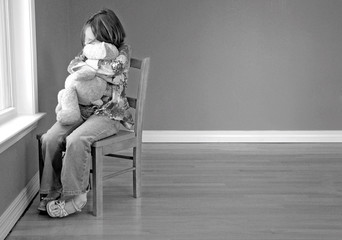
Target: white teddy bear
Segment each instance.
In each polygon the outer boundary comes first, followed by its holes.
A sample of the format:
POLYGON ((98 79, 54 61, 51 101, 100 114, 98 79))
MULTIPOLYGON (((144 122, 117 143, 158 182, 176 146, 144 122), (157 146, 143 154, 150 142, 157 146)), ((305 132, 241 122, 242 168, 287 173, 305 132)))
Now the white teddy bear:
POLYGON ((79 57, 74 59, 69 65, 68 69, 71 74, 67 78, 65 82, 65 88, 59 91, 58 96, 58 104, 55 110, 57 121, 64 125, 70 125, 75 123, 79 120, 81 116, 79 104, 86 106, 93 105, 101 106, 103 103, 101 98, 106 95, 107 82, 99 76, 113 76, 114 74, 113 70, 110 66, 105 64, 101 65, 100 62, 114 60, 119 54, 118 50, 114 45, 107 43, 102 42, 98 43, 87 44, 83 49, 84 60, 79 57), (101 74, 96 75, 100 65, 101 74))

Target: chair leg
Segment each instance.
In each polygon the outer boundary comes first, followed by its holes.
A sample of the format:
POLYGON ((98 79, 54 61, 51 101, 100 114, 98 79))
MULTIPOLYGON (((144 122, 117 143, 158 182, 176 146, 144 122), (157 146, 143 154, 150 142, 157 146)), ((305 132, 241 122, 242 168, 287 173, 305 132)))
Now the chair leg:
POLYGON ((98 217, 102 217, 103 211, 103 161, 102 148, 94 148, 92 149, 93 153, 92 161, 93 175, 93 215, 98 217))
POLYGON ((133 172, 133 194, 135 198, 140 198, 141 194, 141 144, 138 144, 137 146, 133 148, 133 165, 135 168, 135 170, 133 172))
MULTIPOLYGON (((39 168, 39 185, 41 184, 41 180, 44 167, 44 164, 42 152, 42 144, 41 139, 42 135, 37 135, 38 145, 38 152, 39 150, 38 154, 39 168)), ((47 194, 40 194, 40 199, 44 198, 47 194)))

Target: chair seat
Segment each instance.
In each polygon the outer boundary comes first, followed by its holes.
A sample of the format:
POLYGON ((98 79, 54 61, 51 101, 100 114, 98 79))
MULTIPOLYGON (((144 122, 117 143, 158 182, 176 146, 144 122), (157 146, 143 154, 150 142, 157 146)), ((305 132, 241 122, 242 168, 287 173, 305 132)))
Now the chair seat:
POLYGON ((130 131, 124 130, 120 130, 119 132, 111 136, 97 141, 92 144, 92 147, 101 147, 106 146, 120 142, 127 140, 132 140, 136 138, 135 133, 130 131))

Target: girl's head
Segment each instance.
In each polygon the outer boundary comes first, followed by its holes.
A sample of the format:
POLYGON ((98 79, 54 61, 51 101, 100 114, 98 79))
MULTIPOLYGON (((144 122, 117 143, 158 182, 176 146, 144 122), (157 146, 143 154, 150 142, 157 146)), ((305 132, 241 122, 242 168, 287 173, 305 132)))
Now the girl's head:
POLYGON ((81 36, 82 45, 85 46, 85 30, 90 27, 94 35, 96 40, 107 43, 114 44, 118 49, 124 41, 124 39, 126 36, 124 29, 120 21, 113 11, 109 9, 103 9, 92 16, 87 20, 82 29, 81 36))

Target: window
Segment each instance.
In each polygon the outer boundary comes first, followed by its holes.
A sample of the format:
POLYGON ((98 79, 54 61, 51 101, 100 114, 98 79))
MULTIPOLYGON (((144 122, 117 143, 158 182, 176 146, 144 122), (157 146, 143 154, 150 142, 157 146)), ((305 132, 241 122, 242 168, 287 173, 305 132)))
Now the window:
POLYGON ((9 24, 9 20, 8 16, 9 16, 8 0, 0 1, 0 115, 3 115, 9 112, 13 107, 12 79, 11 74, 11 58, 10 53, 9 24))
POLYGON ((37 113, 37 89, 36 50, 35 27, 35 0, 0 0, 0 134, 0 153, 5 150, 23 137, 37 126, 37 122, 41 119, 44 114, 37 113))

